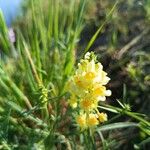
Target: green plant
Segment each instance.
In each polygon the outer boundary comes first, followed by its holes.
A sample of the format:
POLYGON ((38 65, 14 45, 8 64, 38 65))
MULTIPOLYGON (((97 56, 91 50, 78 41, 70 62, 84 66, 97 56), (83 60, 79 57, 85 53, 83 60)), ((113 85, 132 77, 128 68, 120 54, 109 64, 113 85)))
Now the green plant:
MULTIPOLYGON (((149 142, 150 128, 150 124, 145 115, 144 114, 131 111, 132 109, 131 104, 127 103, 127 99, 128 95, 132 98, 130 92, 128 93, 128 89, 124 85, 123 99, 115 101, 120 104, 118 107, 113 104, 108 104, 100 103, 98 109, 103 109, 109 112, 111 112, 107 122, 98 126, 95 132, 91 134, 89 131, 83 132, 77 129, 72 116, 72 110, 68 105, 68 100, 70 96, 66 88, 68 80, 75 70, 76 64, 76 59, 81 58, 89 50, 104 27, 111 19, 113 13, 120 1, 117 1, 107 13, 105 20, 100 26, 87 45, 85 49, 77 52, 81 32, 86 25, 84 16, 86 11, 89 7, 88 0, 84 0, 78 1, 74 0, 68 1, 70 0, 30 0, 24 8, 24 16, 16 23, 14 27, 16 42, 13 44, 9 38, 9 29, 7 29, 2 13, 0 13, 0 50, 1 55, 0 64, 0 149, 74 149, 83 149, 87 147, 90 149, 108 149, 112 148, 116 149, 120 147, 124 141, 116 138, 118 137, 111 132, 113 131, 119 135, 121 131, 125 137, 136 129, 143 135, 143 138, 139 144, 135 145, 136 148, 149 142), (130 118, 123 120, 118 120, 126 116, 130 118)), ((129 64, 126 70, 133 80, 140 81, 140 90, 144 90, 145 94, 147 94, 147 87, 143 82, 143 76, 139 69, 135 69, 132 64, 129 64)), ((116 65, 113 65, 111 69, 113 69, 124 65, 125 60, 124 59, 116 65)), ((146 65, 139 62, 141 68, 145 69, 146 65)), ((146 71, 144 74, 144 81, 148 80, 146 71)), ((113 54, 108 51, 104 56, 108 54, 113 54)))

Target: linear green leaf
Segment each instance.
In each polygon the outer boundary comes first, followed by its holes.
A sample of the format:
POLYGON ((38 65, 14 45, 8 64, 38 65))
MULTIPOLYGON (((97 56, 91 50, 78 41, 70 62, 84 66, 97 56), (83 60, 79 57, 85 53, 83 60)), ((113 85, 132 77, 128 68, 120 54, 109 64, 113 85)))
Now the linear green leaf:
POLYGON ((127 122, 117 122, 119 123, 114 123, 102 126, 97 129, 98 132, 101 131, 111 130, 116 129, 122 128, 133 127, 138 127, 138 124, 137 123, 127 122))

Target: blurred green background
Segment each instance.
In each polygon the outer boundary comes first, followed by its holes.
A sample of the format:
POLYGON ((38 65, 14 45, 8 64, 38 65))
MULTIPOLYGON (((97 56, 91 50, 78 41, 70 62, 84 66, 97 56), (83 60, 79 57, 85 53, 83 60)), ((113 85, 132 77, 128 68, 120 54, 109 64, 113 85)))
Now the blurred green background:
MULTIPOLYGON (((55 0, 28 0, 22 2, 21 11, 11 23, 11 26, 8 18, 8 26, 12 28, 16 40, 12 43, 8 37, 9 29, 8 30, 1 12, 0 25, 0 52, 1 58, 0 81, 0 107, 1 113, 0 120, 0 149, 41 149, 34 143, 39 143, 41 137, 45 137, 44 133, 40 135, 38 134, 39 130, 47 131, 47 127, 42 127, 21 118, 26 116, 19 116, 20 120, 12 123, 6 118, 11 116, 16 119, 19 114, 26 110, 22 98, 27 103, 27 98, 31 100, 31 104, 37 106, 41 99, 48 98, 43 93, 47 90, 49 100, 54 97, 59 99, 57 103, 52 100, 51 104, 57 111, 54 116, 60 115, 55 123, 63 120, 67 116, 61 116, 61 107, 65 107, 61 100, 67 100, 67 96, 62 96, 65 90, 65 84, 74 69, 78 61, 84 54, 90 40, 98 29, 101 29, 92 45, 87 50, 94 51, 97 56, 99 61, 103 64, 104 68, 111 80, 108 86, 112 91, 112 96, 108 98, 106 103, 113 106, 120 107, 118 100, 125 106, 128 111, 136 112, 138 116, 149 121, 150 113, 150 23, 150 0, 118 0, 117 3, 113 0, 72 0, 55 0), (11 99, 14 103, 8 103, 11 99), (31 128, 31 131, 25 128, 31 128), (110 13, 114 6, 113 12, 110 13), (33 130, 37 127, 37 131, 33 130)), ((150 127, 145 125, 141 129, 132 127, 112 130, 103 132, 104 142, 97 141, 97 149, 121 149, 125 150, 134 149, 143 149, 148 150, 150 146, 150 127)), ((136 118, 129 117, 123 114, 117 115, 110 112, 108 114, 110 122, 106 123, 127 122, 136 122, 136 118)), ((67 129, 63 129, 59 123, 54 129, 69 138, 70 132, 74 133, 74 127, 67 124, 67 129)), ((35 107, 33 115, 37 114, 36 116, 43 120, 42 116, 43 112, 35 107)), ((79 139, 74 137, 72 143, 78 143, 79 147, 84 149, 79 139)), ((57 149, 67 149, 61 146, 55 142, 57 149)), ((51 139, 58 139, 54 135, 51 139)), ((5 2, 0 1, 0 4, 5 2)), ((50 128, 52 123, 50 121, 50 128)))

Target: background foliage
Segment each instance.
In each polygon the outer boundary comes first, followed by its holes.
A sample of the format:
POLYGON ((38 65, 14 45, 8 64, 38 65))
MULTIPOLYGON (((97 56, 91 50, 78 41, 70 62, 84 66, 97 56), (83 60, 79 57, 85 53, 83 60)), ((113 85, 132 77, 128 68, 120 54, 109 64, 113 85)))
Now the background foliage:
POLYGON ((8 36, 9 30, 6 26, 2 13, 0 15, 0 53, 1 57, 0 64, 0 149, 91 149, 148 149, 150 140, 150 125, 149 121, 150 113, 150 97, 149 93, 150 79, 150 39, 149 35, 150 31, 149 27, 150 19, 150 2, 147 0, 123 0, 115 2, 110 0, 101 1, 97 0, 92 1, 84 0, 79 1, 75 0, 70 1, 68 0, 51 0, 47 1, 39 0, 31 0, 23 4, 22 9, 22 16, 18 18, 13 25, 16 40, 13 44, 8 36), (82 133, 77 130, 71 115, 72 108, 68 107, 67 101, 69 96, 66 90, 66 83, 68 79, 72 74, 78 61, 82 57, 86 50, 93 51, 97 54, 98 58, 111 79, 109 87, 112 91, 112 95, 105 104, 100 104, 101 109, 108 111, 108 121, 100 126, 94 136, 94 143, 91 143, 91 137, 82 133))

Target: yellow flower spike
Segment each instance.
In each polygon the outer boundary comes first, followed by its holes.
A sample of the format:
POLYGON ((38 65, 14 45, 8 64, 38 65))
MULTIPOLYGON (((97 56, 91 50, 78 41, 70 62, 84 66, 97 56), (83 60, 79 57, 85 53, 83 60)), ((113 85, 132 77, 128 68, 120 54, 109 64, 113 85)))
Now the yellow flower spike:
POLYGON ((76 123, 77 123, 79 127, 83 129, 87 127, 86 122, 86 114, 81 114, 77 116, 76 119, 76 123))
POLYGON ((110 96, 111 95, 111 91, 106 89, 105 85, 109 82, 110 78, 108 77, 106 72, 103 69, 103 67, 101 63, 97 62, 96 57, 93 53, 88 53, 90 52, 86 53, 84 59, 81 59, 79 63, 78 62, 78 67, 75 72, 75 74, 71 77, 70 82, 69 91, 72 95, 69 101, 69 104, 74 108, 78 106, 79 109, 74 109, 78 111, 76 112, 80 112, 84 113, 76 117, 76 121, 77 123, 81 128, 94 127, 99 124, 99 121, 101 123, 107 120, 107 114, 103 113, 99 113, 97 109, 99 101, 104 101, 106 100, 106 96, 110 96), (95 113, 97 110, 97 114, 95 113))
POLYGON ((98 119, 100 123, 102 123, 106 121, 107 121, 107 114, 105 113, 98 113, 98 119))
POLYGON ((93 127, 99 124, 99 122, 97 118, 97 115, 95 114, 91 114, 93 113, 89 114, 89 116, 87 118, 87 126, 89 127, 93 127))

